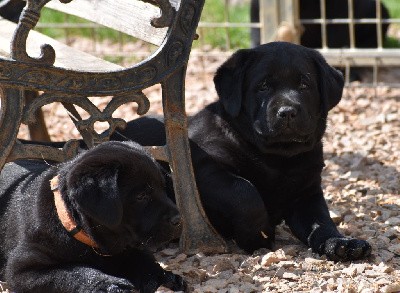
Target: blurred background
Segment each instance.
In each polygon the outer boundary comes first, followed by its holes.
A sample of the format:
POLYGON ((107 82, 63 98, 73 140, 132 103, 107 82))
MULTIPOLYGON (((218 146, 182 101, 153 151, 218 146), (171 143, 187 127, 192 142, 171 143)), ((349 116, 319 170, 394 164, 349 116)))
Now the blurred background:
MULTIPOLYGON (((217 98, 212 79, 217 68, 236 50, 253 47, 258 44, 277 40, 293 42, 319 50, 331 65, 336 67, 344 73, 346 80, 346 90, 344 96, 353 95, 355 100, 364 97, 381 105, 377 95, 385 102, 386 108, 380 110, 388 111, 395 123, 399 123, 399 114, 398 99, 400 88, 400 0, 206 0, 197 31, 198 39, 194 41, 187 69, 185 95, 186 109, 189 116, 217 98)), ((45 7, 42 11, 36 30, 68 45, 123 66, 131 66, 151 56, 159 47, 128 35, 75 16, 70 15, 45 7)), ((67 113, 58 102, 43 106, 47 126, 51 139, 62 140, 81 137, 68 117, 67 113)), ((142 91, 148 97, 151 106, 149 114, 162 114, 161 85, 156 85, 142 91)), ((128 120, 136 118, 137 103, 130 103, 119 108, 112 116, 128 120)), ((99 109, 105 108, 112 97, 90 97, 99 109)), ((21 125, 20 138, 29 138, 26 125, 21 125)), ((65 5, 56 0, 52 0, 47 5, 65 5)), ((81 110, 82 117, 87 118, 88 114, 81 110)), ((97 0, 91 0, 95 5, 97 0)))
MULTIPOLYGON (((400 75, 391 69, 400 65, 399 51, 400 45, 400 0, 206 0, 197 32, 200 38, 194 42, 190 60, 197 66, 190 68, 188 74, 212 74, 220 63, 235 50, 275 40, 282 40, 300 43, 308 47, 319 48, 331 64, 342 68, 347 74, 347 84, 356 80, 358 85, 376 86, 381 83, 399 87, 400 75), (359 68, 353 71, 350 67, 359 68)), ((37 30, 56 39, 62 40, 72 46, 125 66, 136 63, 150 55, 157 47, 111 29, 94 24, 82 19, 44 8, 37 30)))

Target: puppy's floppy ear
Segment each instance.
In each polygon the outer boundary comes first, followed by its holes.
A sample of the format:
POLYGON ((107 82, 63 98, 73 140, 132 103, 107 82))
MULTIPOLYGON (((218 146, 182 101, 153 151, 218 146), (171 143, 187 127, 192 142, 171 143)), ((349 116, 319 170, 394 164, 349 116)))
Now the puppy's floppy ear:
POLYGON ((343 74, 339 71, 329 65, 321 54, 313 49, 309 49, 319 72, 319 81, 320 93, 324 110, 326 113, 339 103, 343 93, 344 81, 343 74))
POLYGON ((109 227, 115 227, 122 221, 123 211, 123 207, 118 188, 118 169, 116 165, 102 164, 93 164, 84 161, 75 165, 69 173, 67 180, 67 185, 70 197, 77 205, 77 207, 84 215, 93 219, 100 224, 109 227))
POLYGON ((215 87, 217 92, 226 112, 233 117, 237 117, 240 111, 241 107, 243 91, 243 82, 247 65, 250 61, 250 56, 253 50, 246 49, 242 49, 233 54, 228 60, 219 67, 214 78, 215 87))

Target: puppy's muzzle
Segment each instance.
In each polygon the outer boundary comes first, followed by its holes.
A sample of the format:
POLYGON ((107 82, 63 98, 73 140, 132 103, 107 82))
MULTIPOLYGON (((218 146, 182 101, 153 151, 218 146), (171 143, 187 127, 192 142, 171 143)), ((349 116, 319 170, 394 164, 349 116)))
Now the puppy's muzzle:
POLYGON ((290 123, 290 121, 295 119, 298 113, 297 109, 295 107, 291 106, 283 106, 279 108, 276 114, 277 119, 286 121, 286 122, 290 123))
POLYGON ((180 214, 172 214, 174 215, 169 215, 165 222, 168 226, 167 230, 169 230, 171 234, 169 236, 170 239, 179 238, 182 232, 182 222, 180 214))
POLYGON ((271 129, 275 132, 286 135, 291 135, 297 133, 299 129, 298 128, 301 118, 300 107, 295 104, 284 104, 277 107, 271 108, 269 115, 271 115, 271 129))

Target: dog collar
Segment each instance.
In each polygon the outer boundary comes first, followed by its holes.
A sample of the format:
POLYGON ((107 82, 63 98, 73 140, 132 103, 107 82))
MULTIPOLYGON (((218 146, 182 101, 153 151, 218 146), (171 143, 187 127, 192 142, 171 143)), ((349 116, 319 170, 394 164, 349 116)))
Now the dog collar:
POLYGON ((59 177, 58 175, 50 180, 50 187, 53 192, 54 196, 54 200, 57 214, 63 226, 69 234, 77 240, 93 248, 98 248, 97 243, 86 233, 83 230, 74 220, 72 216, 67 209, 66 205, 62 198, 61 193, 59 190, 59 177))

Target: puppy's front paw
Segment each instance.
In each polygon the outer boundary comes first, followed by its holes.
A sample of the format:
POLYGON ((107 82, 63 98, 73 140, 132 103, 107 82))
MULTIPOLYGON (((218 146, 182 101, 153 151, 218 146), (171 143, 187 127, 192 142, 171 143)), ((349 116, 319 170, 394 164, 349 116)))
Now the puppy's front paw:
POLYGON ((254 251, 258 249, 263 248, 273 249, 274 247, 274 237, 268 238, 265 233, 261 233, 260 231, 259 235, 251 235, 251 237, 246 238, 245 235, 241 235, 240 237, 236 238, 235 237, 235 241, 240 248, 244 250, 248 253, 250 254, 254 252, 254 251))
POLYGON ((134 285, 127 280, 118 278, 112 278, 109 280, 105 280, 98 283, 94 291, 94 292, 99 293, 135 293, 135 292, 139 293, 139 291, 135 289, 134 285))
POLYGON ((163 281, 162 285, 167 288, 168 288, 174 291, 179 291, 188 292, 188 288, 187 284, 183 278, 181 276, 173 274, 172 272, 166 271, 164 275, 163 281))
POLYGON ((371 248, 370 244, 366 241, 357 239, 341 238, 329 238, 325 243, 322 248, 322 253, 326 254, 329 259, 335 261, 350 261, 360 259, 369 256, 371 252, 371 248))
POLYGON ((182 291, 187 292, 187 284, 180 275, 176 275, 169 271, 162 271, 161 274, 155 275, 149 275, 141 280, 140 289, 140 293, 154 293, 159 286, 163 286, 170 289, 174 291, 182 291))

